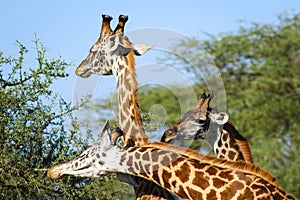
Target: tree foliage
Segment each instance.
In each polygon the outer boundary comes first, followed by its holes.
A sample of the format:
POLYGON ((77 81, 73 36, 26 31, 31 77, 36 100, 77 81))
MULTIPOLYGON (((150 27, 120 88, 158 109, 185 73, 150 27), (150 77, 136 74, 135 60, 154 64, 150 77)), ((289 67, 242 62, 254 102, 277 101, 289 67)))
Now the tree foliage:
POLYGON ((71 112, 79 107, 73 107, 56 93, 52 90, 51 86, 56 80, 68 77, 65 69, 71 65, 61 58, 48 60, 46 57, 46 50, 39 40, 35 38, 34 42, 37 56, 36 61, 38 62, 36 67, 26 67, 26 55, 28 51, 25 46, 18 42, 17 44, 19 51, 17 56, 5 56, 0 52, 0 163, 0 199, 72 199, 76 198, 91 199, 118 199, 124 190, 124 186, 120 186, 116 180, 115 175, 110 175, 98 180, 69 177, 61 181, 51 181, 45 175, 45 169, 60 162, 66 161, 79 155, 82 150, 84 141, 79 138, 78 125, 71 112))

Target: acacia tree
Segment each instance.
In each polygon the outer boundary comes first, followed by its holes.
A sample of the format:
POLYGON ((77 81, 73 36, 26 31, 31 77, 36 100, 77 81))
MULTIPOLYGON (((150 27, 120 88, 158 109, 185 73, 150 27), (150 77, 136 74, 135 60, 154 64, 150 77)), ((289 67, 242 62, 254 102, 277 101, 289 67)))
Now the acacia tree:
POLYGON ((120 187, 113 176, 107 176, 97 180, 69 177, 61 181, 52 181, 46 178, 45 173, 45 169, 60 162, 66 161, 79 155, 83 147, 83 143, 78 136, 78 125, 71 112, 83 105, 73 107, 50 88, 55 80, 68 77, 65 69, 71 65, 61 58, 48 60, 46 57, 46 50, 39 40, 35 38, 34 42, 37 55, 36 59, 37 63, 36 67, 29 67, 25 66, 25 58, 28 51, 25 46, 18 42, 19 54, 15 57, 5 56, 0 51, 0 199, 32 199, 49 198, 72 199, 76 198, 93 199, 97 198, 106 199, 116 199, 120 197, 121 191, 125 188, 120 187))

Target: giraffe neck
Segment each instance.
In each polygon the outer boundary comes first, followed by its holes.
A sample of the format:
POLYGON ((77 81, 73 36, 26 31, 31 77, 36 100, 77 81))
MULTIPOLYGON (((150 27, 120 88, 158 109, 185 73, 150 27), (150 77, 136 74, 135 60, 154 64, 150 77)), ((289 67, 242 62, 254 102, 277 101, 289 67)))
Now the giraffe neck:
POLYGON ((229 120, 228 122, 224 124, 223 128, 220 128, 220 130, 212 132, 212 136, 214 134, 216 135, 214 136, 215 140, 207 140, 210 142, 214 149, 214 151, 218 158, 222 158, 233 161, 243 161, 253 163, 253 162, 249 146, 245 138, 241 135, 239 133, 235 128, 229 120))
POLYGON ((141 119, 141 117, 137 95, 137 87, 138 85, 136 79, 134 58, 133 57, 133 52, 130 52, 127 56, 123 56, 117 65, 118 69, 114 70, 115 75, 117 79, 118 96, 119 116, 119 122, 121 130, 125 133, 124 136, 124 143, 126 146, 129 142, 129 139, 132 139, 136 145, 142 145, 148 143, 148 136, 145 134, 143 125, 141 119))
POLYGON ((194 151, 162 143, 151 143, 147 145, 138 147, 137 146, 131 147, 126 150, 122 150, 115 146, 110 147, 104 152, 100 151, 102 147, 98 146, 88 149, 75 159, 66 163, 54 167, 48 171, 48 176, 52 177, 66 175, 66 174, 87 177, 98 177, 109 172, 121 172, 144 178, 155 183, 172 192, 183 199, 255 199, 276 197, 282 199, 294 199, 282 190, 272 175, 250 163, 242 162, 233 162, 207 156, 203 156, 194 151))

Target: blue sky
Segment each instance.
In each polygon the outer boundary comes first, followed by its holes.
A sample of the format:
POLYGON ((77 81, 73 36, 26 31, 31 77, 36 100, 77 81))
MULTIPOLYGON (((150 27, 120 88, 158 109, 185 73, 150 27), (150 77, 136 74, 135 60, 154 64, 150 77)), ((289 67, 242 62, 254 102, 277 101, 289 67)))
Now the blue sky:
MULTIPOLYGON (((157 27, 176 31, 188 37, 195 36, 200 38, 203 36, 202 32, 206 32, 212 34, 237 30, 240 25, 239 20, 262 23, 272 23, 276 22, 276 15, 284 11, 288 11, 292 9, 299 11, 300 5, 300 1, 284 0, 262 0, 242 1, 238 0, 220 1, 213 0, 211 1, 193 0, 189 1, 164 1, 160 0, 144 1, 137 0, 119 1, 109 1, 89 0, 85 1, 73 0, 54 0, 48 1, 34 0, 10 0, 8 1, 1 1, 0 6, 1 32, 0 30, 0 50, 6 55, 10 55, 18 52, 14 41, 19 40, 33 53, 34 49, 33 38, 35 32, 48 50, 48 58, 62 56, 66 61, 73 62, 75 65, 69 68, 70 77, 59 82, 54 88, 66 98, 72 99, 76 77, 74 73, 76 67, 86 56, 91 46, 98 38, 101 22, 101 14, 105 13, 113 16, 112 26, 114 27, 119 14, 125 14, 129 16, 129 20, 126 26, 126 31, 147 27, 157 27)), ((114 86, 114 77, 104 79, 105 84, 114 86)), ((33 60, 29 58, 27 65, 34 65, 33 60)))

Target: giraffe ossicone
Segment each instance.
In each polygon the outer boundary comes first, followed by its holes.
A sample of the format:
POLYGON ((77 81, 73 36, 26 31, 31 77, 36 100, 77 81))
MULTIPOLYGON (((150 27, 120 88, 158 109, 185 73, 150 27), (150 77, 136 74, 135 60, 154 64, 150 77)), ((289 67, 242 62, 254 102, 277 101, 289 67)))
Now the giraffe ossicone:
POLYGON ((68 162, 60 164, 49 169, 46 175, 52 179, 58 179, 66 175, 95 178, 111 172, 118 172, 125 173, 141 177, 151 181, 174 193, 181 198, 186 199, 246 199, 244 198, 257 199, 263 198, 268 199, 294 199, 278 185, 273 176, 264 170, 246 162, 232 162, 208 156, 202 156, 198 152, 159 142, 155 142, 140 146, 129 147, 125 150, 118 147, 111 142, 111 132, 108 123, 100 136, 100 140, 86 150, 76 158, 68 162))

